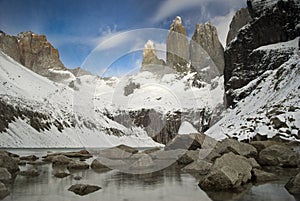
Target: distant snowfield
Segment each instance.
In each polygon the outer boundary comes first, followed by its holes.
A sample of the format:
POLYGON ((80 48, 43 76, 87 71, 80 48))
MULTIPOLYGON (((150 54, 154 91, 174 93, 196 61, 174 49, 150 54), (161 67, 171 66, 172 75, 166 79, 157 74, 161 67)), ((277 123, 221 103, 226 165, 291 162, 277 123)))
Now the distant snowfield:
POLYGON ((273 49, 277 49, 294 48, 296 53, 285 63, 277 69, 266 71, 263 75, 252 81, 247 85, 240 89, 235 90, 235 93, 239 94, 251 87, 256 86, 250 95, 238 103, 234 109, 229 109, 223 113, 224 117, 207 131, 206 134, 219 140, 229 137, 235 137, 241 140, 252 138, 257 134, 268 136, 270 138, 277 134, 283 139, 296 140, 295 136, 299 136, 300 124, 300 57, 298 43, 299 37, 294 40, 282 43, 279 43, 261 47, 253 51, 262 50, 268 51, 273 49), (287 128, 275 129, 272 124, 272 119, 276 118, 286 124, 287 128), (263 80, 258 85, 257 84, 259 80, 263 80))
POLYGON ((145 72, 134 75, 118 78, 102 79, 95 76, 87 75, 73 79, 72 87, 67 83, 55 83, 33 72, 16 62, 0 51, 0 98, 11 105, 26 108, 49 115, 51 118, 67 122, 76 121, 77 123, 75 127, 65 128, 61 132, 54 126, 49 130, 39 132, 29 125, 29 121, 19 119, 9 124, 9 129, 5 132, 1 133, 0 144, 1 147, 110 147, 120 144, 124 144, 136 147, 144 147, 163 146, 153 141, 142 128, 135 127, 131 128, 127 128, 108 117, 106 113, 108 112, 112 115, 116 114, 121 111, 133 111, 140 110, 144 108, 148 109, 152 108, 164 114, 168 112, 190 110, 206 107, 213 109, 218 104, 222 103, 224 90, 223 85, 223 77, 217 78, 213 80, 214 88, 209 84, 203 83, 204 87, 200 88, 192 87, 190 78, 195 74, 190 74, 180 77, 174 74, 169 74, 162 76, 156 76, 149 72, 145 72), (126 96, 124 94, 124 89, 130 82, 139 84, 139 88, 133 89, 133 93, 126 96), (116 136, 107 131, 110 129, 116 129, 122 132, 122 136, 116 136))

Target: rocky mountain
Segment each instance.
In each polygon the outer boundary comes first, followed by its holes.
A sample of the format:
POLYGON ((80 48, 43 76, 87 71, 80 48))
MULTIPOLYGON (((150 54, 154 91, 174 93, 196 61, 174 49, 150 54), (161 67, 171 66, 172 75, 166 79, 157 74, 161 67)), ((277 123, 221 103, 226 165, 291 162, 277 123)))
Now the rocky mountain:
POLYGON ((182 72, 187 71, 187 67, 189 60, 189 45, 188 40, 186 36, 186 30, 182 22, 181 17, 177 16, 173 21, 173 22, 170 27, 167 38, 166 46, 167 52, 167 58, 166 56, 167 61, 167 65, 174 69, 178 72, 182 72))
POLYGON ((232 20, 230 24, 230 26, 226 41, 226 43, 228 46, 230 42, 236 37, 238 32, 240 29, 241 28, 250 22, 252 19, 247 8, 241 8, 241 9, 237 11, 232 20))
POLYGON ((164 61, 163 60, 158 58, 155 50, 153 41, 149 40, 145 45, 143 53, 143 57, 141 69, 139 70, 144 71, 148 71, 152 72, 157 73, 161 72, 165 65, 166 65, 164 61))
POLYGON ((20 33, 16 36, 12 36, 8 35, 1 31, 0 34, 0 50, 10 56, 16 61, 25 66, 31 70, 54 81, 59 81, 73 77, 73 75, 68 71, 60 60, 58 50, 53 47, 47 40, 45 35, 39 35, 29 31, 20 33))
POLYGON ((193 71, 195 71, 200 74, 200 77, 205 80, 210 80, 218 75, 222 75, 224 68, 224 50, 222 45, 219 40, 217 30, 210 22, 203 24, 197 24, 194 33, 190 42, 190 58, 193 71))
POLYGON ((261 1, 248 1, 248 9, 253 19, 253 20, 241 29, 237 35, 236 39, 230 43, 225 52, 225 65, 224 76, 226 95, 226 103, 227 107, 234 105, 238 101, 251 92, 240 94, 239 98, 234 91, 245 86, 268 70, 275 70, 289 59, 295 48, 287 48, 288 50, 284 51, 276 49, 269 51, 271 50, 258 49, 259 47, 271 44, 292 40, 299 36, 300 34, 299 26, 300 18, 298 14, 300 8, 297 1, 268 1, 269 3, 261 1))
POLYGON ((299 1, 275 1, 252 0, 254 1, 248 1, 248 9, 253 20, 249 22, 239 30, 235 39, 230 42, 225 51, 225 68, 224 72, 225 103, 228 108, 222 115, 224 117, 207 131, 208 134, 217 138, 223 138, 230 137, 246 141, 258 139, 276 138, 278 140, 300 140, 300 124, 299 85, 300 81, 299 71, 300 67, 299 42, 300 37, 299 26, 300 18, 298 14, 300 7, 299 1))

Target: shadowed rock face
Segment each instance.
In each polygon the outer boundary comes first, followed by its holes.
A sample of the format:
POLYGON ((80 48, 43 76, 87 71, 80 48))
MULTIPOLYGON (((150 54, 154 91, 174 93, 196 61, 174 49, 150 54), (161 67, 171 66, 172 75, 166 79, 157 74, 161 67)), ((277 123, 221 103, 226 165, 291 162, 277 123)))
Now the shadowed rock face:
POLYGON ((240 30, 235 40, 230 43, 225 52, 225 59, 224 80, 226 95, 225 99, 227 107, 234 105, 234 102, 238 101, 235 96, 234 90, 243 87, 266 71, 276 69, 290 58, 290 56, 293 51, 281 51, 277 52, 271 51, 254 51, 256 48, 267 45, 292 40, 300 35, 300 31, 298 25, 300 22, 300 15, 299 17, 300 8, 299 4, 292 0, 290 1, 272 1, 272 3, 259 0, 252 1, 252 5, 248 0, 248 9, 252 17, 256 17, 249 25, 240 30), (254 6, 254 3, 258 5, 263 5, 262 7, 254 6))
POLYGON ((182 72, 186 71, 189 58, 189 47, 188 40, 187 40, 185 27, 183 26, 181 18, 178 15, 173 21, 173 22, 170 27, 167 38, 167 65, 179 72, 182 72))
POLYGON ((241 9, 237 11, 232 20, 230 24, 230 28, 228 33, 226 43, 227 45, 236 37, 239 30, 244 26, 249 23, 252 19, 247 8, 241 8, 241 9))
POLYGON ((199 73, 205 68, 210 67, 209 71, 211 72, 211 78, 215 77, 217 75, 222 75, 224 68, 224 50, 222 45, 219 40, 216 27, 215 27, 210 23, 203 24, 197 24, 193 35, 190 44, 190 59, 192 63, 192 69, 199 73))

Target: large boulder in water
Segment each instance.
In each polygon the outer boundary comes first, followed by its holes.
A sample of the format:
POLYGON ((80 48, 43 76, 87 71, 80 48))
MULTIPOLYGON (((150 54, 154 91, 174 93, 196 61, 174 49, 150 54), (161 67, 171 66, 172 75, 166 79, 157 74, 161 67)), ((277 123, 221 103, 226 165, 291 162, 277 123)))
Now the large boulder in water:
POLYGON ((74 192, 74 193, 82 196, 92 193, 101 189, 102 189, 101 187, 93 185, 79 184, 74 184, 76 185, 72 185, 68 190, 74 192))
POLYGON ((292 194, 296 194, 300 195, 300 173, 295 176, 296 177, 291 178, 285 186, 286 189, 292 194))
POLYGON ((6 168, 11 174, 14 174, 20 170, 17 163, 15 159, 9 156, 6 152, 0 151, 0 167, 6 168))
POLYGON ((200 188, 204 190, 214 190, 212 191, 224 190, 235 189, 248 182, 251 178, 251 173, 252 167, 249 163, 245 157, 231 153, 227 153, 221 157, 216 160, 211 170, 199 184, 200 188))

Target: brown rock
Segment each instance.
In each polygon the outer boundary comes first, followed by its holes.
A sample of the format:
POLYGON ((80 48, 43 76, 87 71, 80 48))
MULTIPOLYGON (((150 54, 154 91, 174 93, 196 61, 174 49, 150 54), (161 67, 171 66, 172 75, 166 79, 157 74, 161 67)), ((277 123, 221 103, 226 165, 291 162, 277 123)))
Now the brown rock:
POLYGON ((7 188, 4 184, 0 182, 0 200, 4 199, 6 197, 10 194, 7 188))
POLYGON ((189 47, 188 40, 187 40, 185 27, 183 26, 181 18, 178 15, 173 21, 173 22, 170 27, 167 38, 167 65, 179 72, 183 72, 187 70, 186 69, 189 59, 189 47))
POLYGON ((274 173, 269 173, 259 169, 253 169, 252 171, 255 181, 259 182, 263 182, 276 180, 278 179, 277 175, 273 174, 274 173))

